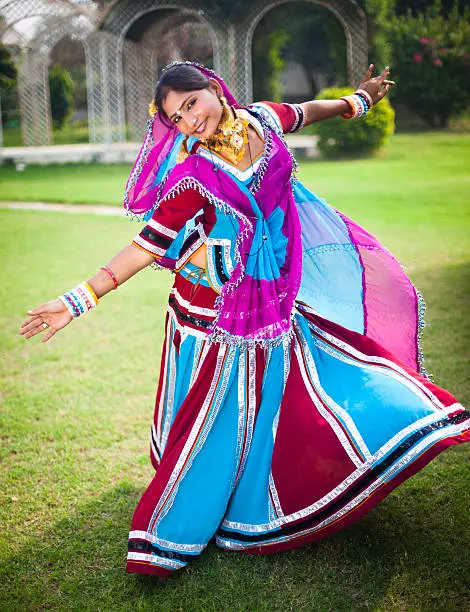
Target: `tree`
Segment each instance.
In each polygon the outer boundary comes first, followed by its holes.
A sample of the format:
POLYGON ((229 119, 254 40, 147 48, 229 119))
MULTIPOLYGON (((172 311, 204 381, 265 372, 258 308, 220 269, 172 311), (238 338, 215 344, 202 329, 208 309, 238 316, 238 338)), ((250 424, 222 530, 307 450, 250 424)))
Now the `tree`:
POLYGON ((72 112, 73 108, 73 93, 74 83, 68 71, 56 65, 49 71, 49 80, 52 120, 55 129, 61 129, 72 112))
POLYGON ((254 38, 252 51, 253 55, 253 72, 255 76, 254 83, 254 98, 257 100, 270 100, 280 102, 282 94, 279 78, 284 65, 284 62, 281 56, 282 49, 288 39, 286 33, 281 29, 270 30, 270 28, 265 28, 262 23, 258 27, 254 38))
POLYGON ((9 87, 14 85, 16 81, 17 71, 11 55, 8 49, 4 45, 0 44, 0 88, 9 87))
POLYGON ((281 6, 269 12, 260 22, 255 31, 253 42, 254 98, 259 99, 281 100, 279 77, 285 62, 290 61, 302 66, 311 87, 311 98, 315 95, 324 84, 345 83, 347 79, 346 68, 346 41, 344 31, 340 23, 329 10, 306 2, 299 2, 292 11, 292 5, 281 6))
POLYGON ((389 34, 393 59, 393 75, 399 84, 392 92, 393 98, 409 107, 413 111, 418 112, 421 117, 432 126, 445 127, 452 115, 470 108, 470 9, 460 15, 457 1, 448 15, 443 14, 441 0, 435 0, 434 4, 426 9, 424 13, 414 16, 411 11, 405 16, 397 17, 390 21, 389 34))

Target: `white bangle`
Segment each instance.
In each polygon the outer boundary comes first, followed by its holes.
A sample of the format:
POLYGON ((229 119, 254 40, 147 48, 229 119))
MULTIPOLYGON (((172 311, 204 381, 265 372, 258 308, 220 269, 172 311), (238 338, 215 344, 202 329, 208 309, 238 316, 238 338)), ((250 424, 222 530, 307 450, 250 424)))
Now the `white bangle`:
POLYGON ((97 306, 99 301, 91 286, 87 282, 82 282, 74 288, 59 297, 59 298, 69 311, 74 318, 81 316, 97 306))

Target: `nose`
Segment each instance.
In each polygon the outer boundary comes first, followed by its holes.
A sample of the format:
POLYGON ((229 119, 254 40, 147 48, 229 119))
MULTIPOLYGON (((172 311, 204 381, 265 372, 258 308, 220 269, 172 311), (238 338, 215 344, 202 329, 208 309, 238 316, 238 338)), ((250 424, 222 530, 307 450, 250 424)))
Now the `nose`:
POLYGON ((198 117, 190 110, 187 111, 183 113, 183 114, 186 124, 192 128, 196 126, 198 121, 198 117))

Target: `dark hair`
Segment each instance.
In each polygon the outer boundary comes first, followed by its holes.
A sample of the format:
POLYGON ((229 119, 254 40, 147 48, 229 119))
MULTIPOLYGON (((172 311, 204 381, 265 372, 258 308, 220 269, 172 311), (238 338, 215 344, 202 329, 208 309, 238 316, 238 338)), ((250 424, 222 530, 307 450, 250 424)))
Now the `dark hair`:
MULTIPOLYGON (((206 89, 210 86, 209 78, 192 65, 182 64, 173 66, 165 70, 157 83, 154 98, 154 103, 157 107, 160 118, 162 122, 168 125, 168 117, 161 106, 170 90, 181 92, 206 89)), ((171 123, 172 128, 175 124, 171 123)))

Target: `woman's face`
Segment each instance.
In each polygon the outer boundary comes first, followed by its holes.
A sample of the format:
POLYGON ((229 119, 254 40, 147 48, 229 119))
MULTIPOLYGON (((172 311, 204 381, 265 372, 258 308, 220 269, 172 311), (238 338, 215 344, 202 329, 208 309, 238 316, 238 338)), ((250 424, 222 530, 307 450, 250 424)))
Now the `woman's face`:
POLYGON ((222 115, 223 109, 219 98, 222 92, 220 86, 216 81, 211 79, 209 87, 205 89, 186 92, 182 92, 171 90, 168 93, 162 105, 164 111, 171 122, 175 124, 179 131, 188 136, 192 136, 202 139, 206 139, 214 135, 217 130, 222 115))

